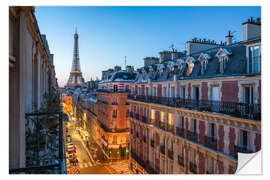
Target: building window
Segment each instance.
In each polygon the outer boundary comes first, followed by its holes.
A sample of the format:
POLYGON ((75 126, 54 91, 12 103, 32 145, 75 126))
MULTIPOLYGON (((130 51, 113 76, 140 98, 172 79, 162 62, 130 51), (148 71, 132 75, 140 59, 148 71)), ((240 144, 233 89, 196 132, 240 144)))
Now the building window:
POLYGON ((211 100, 214 101, 219 101, 219 87, 217 86, 212 86, 211 89, 211 100))
POLYGON ((196 132, 197 123, 196 119, 193 119, 191 122, 191 130, 190 128, 191 132, 196 132))
POLYGON ((253 86, 248 86, 244 87, 244 103, 251 104, 253 104, 253 86))
POLYGON ((156 89, 156 87, 153 87, 153 96, 157 96, 156 89))
POLYGON ((174 122, 173 121, 173 114, 171 113, 169 113, 169 117, 168 122, 169 125, 173 126, 174 122))
POLYGON ((171 87, 171 97, 175 97, 175 87, 171 87))
POLYGON ((113 118, 117 118, 117 110, 113 110, 113 118))
POLYGON ((193 87, 193 99, 197 101, 199 100, 199 87, 193 87))
POLYGON ((148 96, 148 89, 150 88, 146 87, 145 91, 145 95, 148 96))
POLYGON ((139 91, 138 95, 142 95, 141 87, 139 87, 139 91))
POLYGON ((247 148, 248 146, 248 132, 244 130, 241 130, 240 133, 240 146, 244 148, 247 148))
POLYGON ((261 45, 257 45, 255 46, 249 47, 249 71, 253 73, 260 73, 261 71, 261 45))
POLYGON ((184 117, 182 117, 184 116, 180 117, 179 121, 179 125, 181 125, 178 127, 183 128, 184 128, 184 117))
POLYGON ((208 136, 212 138, 214 138, 216 135, 216 127, 214 123, 212 123, 208 125, 208 136))
POLYGON ((163 87, 163 97, 167 97, 167 87, 163 87))
POLYGON ((118 91, 118 86, 116 85, 113 86, 113 91, 116 92, 118 91))
POLYGON ((203 60, 201 63, 201 75, 204 75, 206 71, 207 64, 207 60, 203 60))
POLYGON ((126 91, 129 91, 129 85, 126 85, 125 87, 126 91))
POLYGON ((181 91, 180 94, 181 92, 180 97, 184 99, 185 99, 186 95, 185 92, 186 94, 186 88, 185 87, 181 87, 181 91))
POLYGON ((117 144, 117 136, 114 135, 113 138, 113 144, 117 144))

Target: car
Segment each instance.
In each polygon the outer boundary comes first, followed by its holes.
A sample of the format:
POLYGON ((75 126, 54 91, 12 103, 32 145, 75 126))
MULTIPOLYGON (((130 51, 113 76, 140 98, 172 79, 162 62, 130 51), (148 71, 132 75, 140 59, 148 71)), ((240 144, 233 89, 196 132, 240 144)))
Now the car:
POLYGON ((70 137, 72 137, 68 134, 65 136, 70 137))

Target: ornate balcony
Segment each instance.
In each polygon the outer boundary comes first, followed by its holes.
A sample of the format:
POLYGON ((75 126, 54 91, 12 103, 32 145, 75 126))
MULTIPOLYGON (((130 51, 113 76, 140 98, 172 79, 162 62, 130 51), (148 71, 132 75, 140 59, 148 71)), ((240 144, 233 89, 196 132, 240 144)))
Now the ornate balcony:
POLYGON ((167 130, 168 131, 174 134, 174 125, 168 124, 167 122, 166 126, 167 130))
POLYGON ((234 146, 234 156, 237 160, 238 158, 238 152, 241 153, 254 153, 254 151, 253 151, 247 148, 249 147, 245 146, 241 146, 243 147, 239 146, 234 146))
POLYGON ((150 174, 158 174, 157 170, 156 172, 155 169, 151 167, 148 160, 146 161, 145 161, 134 153, 134 152, 131 151, 131 157, 142 167, 150 174))
POLYGON ((176 134, 181 137, 185 137, 185 129, 183 128, 176 127, 176 134))
POLYGON ((257 120, 261 121, 261 104, 251 104, 232 102, 213 101, 209 100, 195 100, 179 98, 165 97, 149 96, 145 96, 131 95, 131 94, 127 97, 131 100, 133 100, 140 101, 150 103, 155 103, 173 107, 184 108, 195 110, 213 112, 220 113, 236 117, 238 117, 246 119, 257 120))
POLYGON ((217 139, 215 137, 211 137, 205 136, 205 144, 204 145, 212 149, 217 150, 217 139))
POLYGON ((159 122, 159 128, 165 130, 166 130, 165 127, 165 123, 160 121, 159 122))
POLYGON ((161 145, 160 148, 160 152, 163 154, 165 154, 165 145, 161 145))
POLYGON ((194 142, 198 142, 198 134, 195 132, 187 131, 187 138, 192 141, 194 142))
POLYGON ((195 163, 191 162, 190 162, 189 166, 190 164, 190 172, 194 173, 192 174, 197 174, 197 165, 195 163))
POLYGON ((178 156, 178 164, 184 167, 184 157, 183 157, 179 155, 178 156))
POLYGON ((9 169, 9 174, 21 174, 19 173, 28 174, 57 174, 64 173, 63 164, 65 163, 65 159, 63 129, 63 116, 65 121, 66 119, 62 112, 40 112, 36 113, 26 113, 25 116, 26 121, 25 128, 26 132, 25 133, 25 167, 13 169, 9 169))

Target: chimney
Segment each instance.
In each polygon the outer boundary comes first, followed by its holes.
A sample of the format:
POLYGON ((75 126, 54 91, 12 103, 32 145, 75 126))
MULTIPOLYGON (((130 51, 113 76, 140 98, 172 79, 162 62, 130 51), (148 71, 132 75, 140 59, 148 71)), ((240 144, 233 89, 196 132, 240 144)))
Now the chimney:
POLYGON ((226 45, 231 45, 232 44, 232 40, 233 36, 231 35, 231 31, 228 31, 228 35, 226 37, 226 45))
POLYGON ((243 39, 244 41, 249 40, 255 38, 260 38, 261 36, 261 18, 257 18, 256 21, 251 17, 251 18, 247 20, 249 21, 247 21, 241 24, 243 24, 243 29, 244 33, 243 31, 244 36, 243 39))

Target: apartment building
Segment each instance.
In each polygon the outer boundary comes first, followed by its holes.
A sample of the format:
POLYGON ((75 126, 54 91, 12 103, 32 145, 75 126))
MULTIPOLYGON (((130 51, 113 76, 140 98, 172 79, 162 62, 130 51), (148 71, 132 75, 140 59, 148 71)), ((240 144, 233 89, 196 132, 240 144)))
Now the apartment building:
POLYGON ((127 66, 126 70, 122 70, 116 66, 114 71, 110 74, 106 73, 103 77, 108 77, 99 81, 99 88, 97 91, 97 104, 98 108, 97 117, 97 121, 99 125, 98 133, 99 135, 99 142, 108 158, 114 160, 128 158, 129 136, 129 105, 127 102, 127 96, 130 89, 130 85, 134 80, 136 75, 133 71, 132 66, 127 66))
POLYGON ((204 39, 200 40, 196 38, 188 42, 187 51, 174 60, 171 52, 171 60, 160 56, 160 63, 156 63, 137 69, 137 76, 131 87, 131 93, 128 98, 130 106, 130 168, 134 173, 175 174, 231 174, 236 171, 238 160, 237 152, 246 153, 252 153, 261 150, 261 39, 260 35, 261 27, 260 19, 251 19, 243 23, 244 39, 240 42, 232 42, 233 35, 229 32, 226 37, 226 42, 218 44, 216 42, 204 39))

